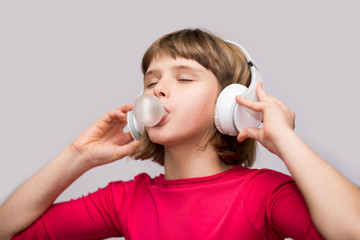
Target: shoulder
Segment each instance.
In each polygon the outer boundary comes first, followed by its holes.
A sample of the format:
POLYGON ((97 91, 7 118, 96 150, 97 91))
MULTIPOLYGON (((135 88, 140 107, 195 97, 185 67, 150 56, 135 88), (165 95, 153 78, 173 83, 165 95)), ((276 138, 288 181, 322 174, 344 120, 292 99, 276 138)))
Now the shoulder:
POLYGON ((114 181, 109 183, 106 187, 108 190, 117 192, 120 191, 127 193, 136 187, 147 186, 155 181, 159 178, 159 176, 154 178, 152 178, 149 174, 145 173, 141 173, 137 175, 132 179, 128 180, 126 180, 114 181))
POLYGON ((253 185, 260 184, 264 187, 273 187, 287 183, 293 182, 293 178, 290 176, 283 173, 268 169, 251 169, 248 175, 248 176, 247 180, 249 184, 255 184, 253 185))
POLYGON ((101 203, 105 203, 109 205, 114 212, 118 212, 126 202, 130 199, 130 200, 135 196, 142 196, 147 190, 149 185, 153 180, 147 173, 141 173, 137 175, 132 179, 128 180, 124 180, 114 181, 107 184, 107 186, 100 188, 95 192, 88 195, 94 201, 101 203))
POLYGON ((297 186, 292 177, 283 173, 268 169, 251 169, 247 175, 246 179, 244 183, 244 195, 247 196, 247 202, 249 203, 253 202, 268 201, 272 202, 275 199, 284 198, 289 195, 297 194, 295 195, 301 195, 299 190, 297 186))
POLYGON ((229 175, 234 178, 237 179, 241 180, 245 185, 245 186, 249 186, 252 188, 257 187, 261 187, 262 189, 267 188, 271 188, 287 183, 294 182, 292 177, 283 173, 274 170, 268 169, 258 169, 246 168, 239 166, 238 166, 234 168, 234 170, 229 175))

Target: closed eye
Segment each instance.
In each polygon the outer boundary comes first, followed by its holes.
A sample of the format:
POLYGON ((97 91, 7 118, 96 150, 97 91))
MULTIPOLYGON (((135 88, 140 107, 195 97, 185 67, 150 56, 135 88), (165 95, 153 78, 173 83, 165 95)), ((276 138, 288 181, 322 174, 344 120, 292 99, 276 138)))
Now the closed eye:
POLYGON ((150 88, 154 86, 157 82, 153 82, 151 83, 146 86, 146 88, 150 88))
POLYGON ((186 82, 190 82, 194 80, 186 79, 179 79, 179 81, 186 82))

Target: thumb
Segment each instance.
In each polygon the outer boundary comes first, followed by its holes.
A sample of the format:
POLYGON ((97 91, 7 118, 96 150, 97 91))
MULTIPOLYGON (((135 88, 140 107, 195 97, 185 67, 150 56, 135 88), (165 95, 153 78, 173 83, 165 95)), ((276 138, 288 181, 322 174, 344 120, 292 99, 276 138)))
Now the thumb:
POLYGON ((114 156, 115 154, 115 159, 120 159, 125 157, 126 156, 130 155, 132 151, 136 148, 139 143, 139 141, 135 140, 137 141, 133 141, 130 143, 125 145, 119 146, 115 149, 114 156))
POLYGON ((258 140, 259 132, 260 134, 260 129, 258 128, 252 127, 248 127, 250 128, 246 128, 241 131, 240 132, 237 137, 237 139, 239 142, 243 142, 245 140, 249 138, 253 139, 258 140))

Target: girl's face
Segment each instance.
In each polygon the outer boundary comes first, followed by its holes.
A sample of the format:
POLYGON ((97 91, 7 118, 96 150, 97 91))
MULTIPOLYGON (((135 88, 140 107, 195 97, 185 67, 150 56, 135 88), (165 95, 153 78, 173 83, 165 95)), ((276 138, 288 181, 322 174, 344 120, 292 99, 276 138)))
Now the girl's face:
POLYGON ((152 60, 144 77, 144 94, 152 94, 159 98, 168 114, 155 126, 146 128, 151 141, 166 146, 173 146, 183 144, 199 144, 209 129, 213 124, 214 109, 219 90, 219 84, 214 74, 209 70, 205 68, 196 61, 178 57, 175 59, 168 55, 164 54, 157 56, 152 60))

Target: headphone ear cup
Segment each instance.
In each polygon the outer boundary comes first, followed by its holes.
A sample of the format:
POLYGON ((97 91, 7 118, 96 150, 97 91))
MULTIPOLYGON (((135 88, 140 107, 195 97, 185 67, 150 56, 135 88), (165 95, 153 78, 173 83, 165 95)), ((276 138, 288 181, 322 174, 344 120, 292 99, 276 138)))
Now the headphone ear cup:
POLYGON ((235 97, 238 95, 242 96, 246 93, 248 88, 243 85, 239 84, 230 84, 222 90, 217 99, 214 115, 214 122, 216 127, 221 133, 226 135, 235 136, 239 133, 236 128, 234 115, 235 113, 235 108, 237 107, 237 103, 235 97))
POLYGON ((132 110, 127 113, 127 123, 131 134, 134 140, 139 140, 141 137, 144 131, 144 126, 136 121, 133 111, 132 110))

